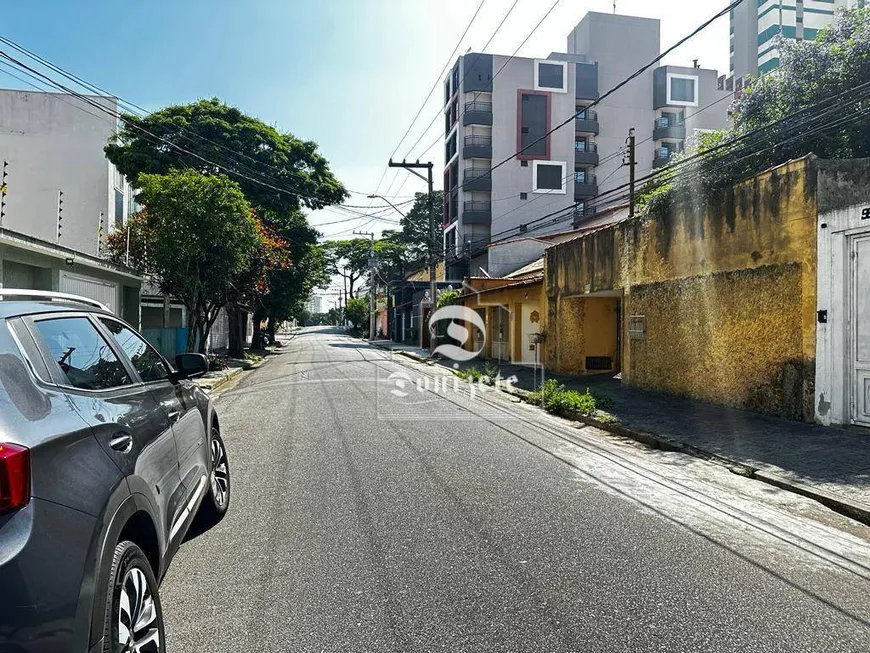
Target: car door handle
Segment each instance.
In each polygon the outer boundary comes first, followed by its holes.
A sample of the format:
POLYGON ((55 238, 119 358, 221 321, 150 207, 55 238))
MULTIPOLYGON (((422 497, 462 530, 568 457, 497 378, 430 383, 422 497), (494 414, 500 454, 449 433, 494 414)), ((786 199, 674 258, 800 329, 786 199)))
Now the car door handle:
POLYGON ((113 449, 124 453, 128 453, 132 449, 133 439, 130 434, 121 433, 114 436, 109 442, 109 446, 113 449))
POLYGON ((177 410, 173 410, 175 411, 170 411, 168 414, 168 418, 170 422, 170 423, 174 424, 175 423, 180 419, 181 415, 181 411, 177 410))

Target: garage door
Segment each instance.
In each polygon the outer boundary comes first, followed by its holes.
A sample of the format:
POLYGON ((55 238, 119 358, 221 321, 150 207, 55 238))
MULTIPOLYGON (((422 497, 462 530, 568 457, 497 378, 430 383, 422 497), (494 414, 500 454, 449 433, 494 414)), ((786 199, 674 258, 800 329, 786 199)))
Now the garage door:
POLYGON ((60 291, 86 297, 100 302, 108 307, 112 312, 117 314, 117 284, 107 282, 94 278, 71 274, 62 272, 60 279, 60 291))

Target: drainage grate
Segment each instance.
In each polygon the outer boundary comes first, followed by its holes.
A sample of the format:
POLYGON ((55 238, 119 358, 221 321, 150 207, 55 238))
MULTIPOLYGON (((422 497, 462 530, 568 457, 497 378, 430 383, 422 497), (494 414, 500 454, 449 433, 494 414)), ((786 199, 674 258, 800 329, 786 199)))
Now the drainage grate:
POLYGON ((587 356, 585 367, 588 370, 612 370, 612 358, 604 356, 587 356))

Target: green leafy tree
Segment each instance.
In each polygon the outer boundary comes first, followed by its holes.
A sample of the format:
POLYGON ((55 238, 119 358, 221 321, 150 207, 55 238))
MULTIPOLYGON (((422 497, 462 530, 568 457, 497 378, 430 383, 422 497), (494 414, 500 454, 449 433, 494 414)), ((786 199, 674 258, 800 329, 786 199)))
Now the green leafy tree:
POLYGON ((343 277, 347 284, 349 298, 355 298, 358 287, 358 283, 368 272, 368 262, 370 257, 371 243, 369 239, 361 238, 347 240, 331 241, 323 244, 322 248, 328 263, 328 269, 330 273, 343 277))
MULTIPOLYGON (((192 171, 171 171, 166 174, 147 174, 139 176, 140 200, 145 210, 128 224, 132 244, 130 265, 152 275, 163 293, 177 297, 185 306, 188 313, 188 349, 204 352, 206 340, 219 311, 226 303, 236 281, 250 266, 261 245, 259 227, 252 210, 238 185, 223 175, 205 176, 192 171)), ((109 256, 116 260, 126 260, 125 236, 109 242, 109 256)))
MULTIPOLYGON (((123 115, 123 126, 117 138, 105 147, 106 156, 136 187, 140 187, 140 176, 147 174, 164 174, 173 169, 193 169, 205 175, 217 174, 221 169, 234 171, 233 177, 265 226, 292 246, 288 255, 291 267, 316 273, 322 279, 323 268, 317 269, 317 262, 323 262, 316 250, 317 235, 314 230, 302 228, 302 208, 317 209, 344 201, 348 194, 331 172, 327 160, 318 153, 317 144, 280 131, 215 98, 182 105, 170 106, 142 118, 127 114, 123 115), (166 143, 173 143, 184 152, 166 143)), ((250 274, 243 274, 234 286, 236 294, 230 298, 227 308, 230 319, 230 355, 241 356, 244 313, 240 307, 244 304, 267 310, 269 323, 273 325, 307 294, 304 284, 297 284, 299 292, 294 294, 289 272, 283 269, 274 276, 282 276, 284 283, 276 297, 270 297, 270 287, 251 288, 250 274)))
POLYGON ((443 250, 440 226, 441 209, 443 202, 443 191, 434 191, 435 217, 435 236, 434 243, 430 235, 429 224, 429 195, 424 193, 417 193, 412 207, 400 221, 400 230, 395 232, 384 232, 384 239, 388 241, 404 247, 403 259, 408 270, 419 268, 427 263, 430 252, 434 253, 436 259, 442 258, 443 250))
POLYGON ((346 317, 351 323, 355 329, 359 330, 368 324, 369 316, 369 301, 363 298, 353 298, 348 300, 346 310, 346 317))

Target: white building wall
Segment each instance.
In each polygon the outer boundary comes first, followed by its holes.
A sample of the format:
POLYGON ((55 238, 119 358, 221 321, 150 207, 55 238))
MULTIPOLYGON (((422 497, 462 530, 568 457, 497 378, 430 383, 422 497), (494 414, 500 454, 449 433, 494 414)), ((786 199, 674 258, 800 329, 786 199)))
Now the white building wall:
MULTIPOLYGON (((99 213, 103 213, 104 234, 108 232, 115 219, 115 171, 104 155, 103 148, 116 130, 116 119, 69 95, 22 91, 0 90, 0 159, 8 162, 6 210, 3 227, 57 244, 57 211, 58 191, 63 190, 63 217, 60 244, 86 254, 98 255, 99 213)), ((118 108, 116 99, 94 96, 92 100, 116 112, 118 108)), ((129 205, 129 189, 122 183, 122 208, 129 205)))

